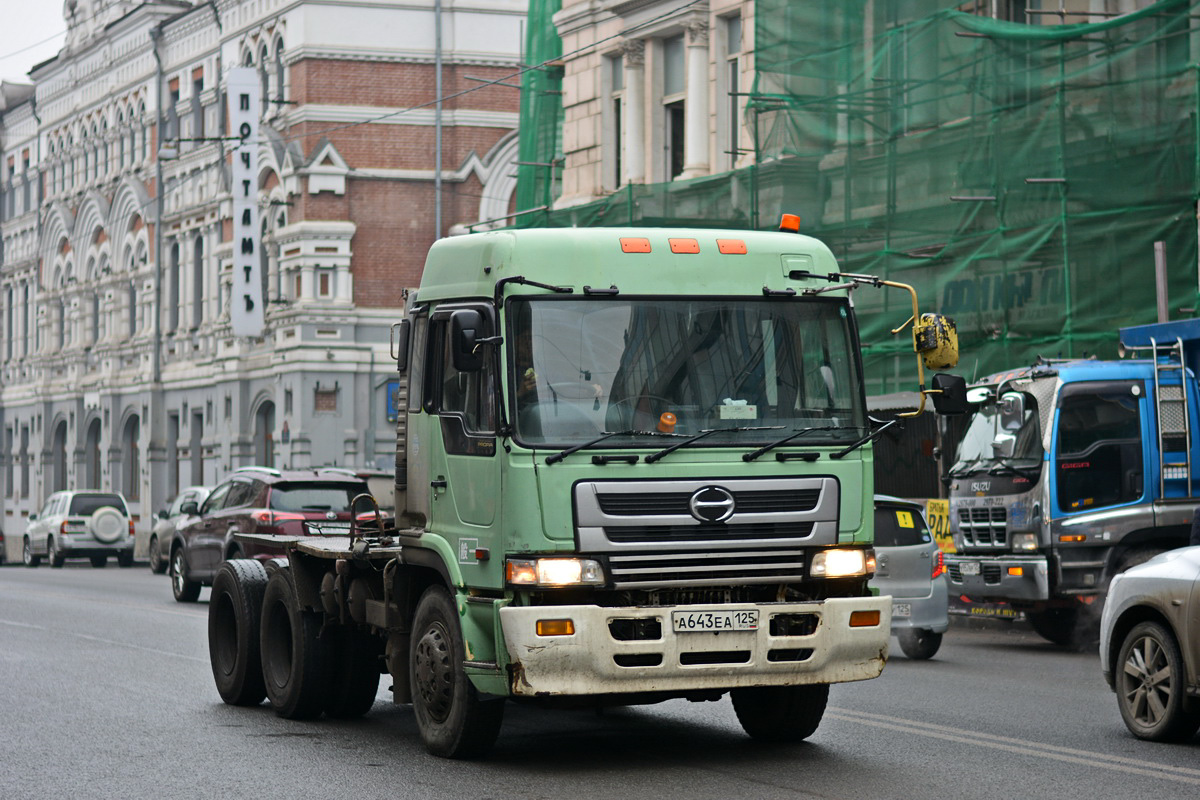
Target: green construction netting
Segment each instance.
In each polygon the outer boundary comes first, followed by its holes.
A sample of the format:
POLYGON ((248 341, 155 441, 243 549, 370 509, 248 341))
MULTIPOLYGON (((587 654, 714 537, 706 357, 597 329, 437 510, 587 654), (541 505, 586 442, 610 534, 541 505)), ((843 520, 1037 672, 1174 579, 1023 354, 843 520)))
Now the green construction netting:
MULTIPOLYGON (((963 356, 957 371, 970 377, 1031 362, 1036 357, 1113 356, 1117 327, 1156 319, 1155 242, 1165 243, 1171 317, 1191 316, 1197 305, 1197 236, 1200 2, 1165 0, 1119 17, 1029 14, 1030 25, 983 16, 993 3, 938 0, 758 0, 755 13, 755 87, 744 118, 757 143, 753 166, 701 179, 626 187, 601 202, 525 217, 529 225, 682 225, 772 228, 783 211, 801 214, 805 231, 829 243, 847 271, 874 274, 916 286, 924 309, 950 314, 957 322, 963 356)), ((863 331, 870 395, 914 388, 909 337, 889 334, 910 312, 907 294, 860 289, 855 297, 863 331)), ((1065 1, 1066 10, 1096 10, 1097 3, 1065 1)))
MULTIPOLYGON (((561 40, 556 34, 552 17, 560 8, 561 0, 531 0, 526 23, 525 62, 533 67, 522 74, 518 158, 516 209, 520 211, 550 207, 556 194, 562 161, 561 138, 563 114, 561 94, 563 71, 556 63, 562 54, 561 40)), ((529 218, 541 217, 534 212, 529 218)))

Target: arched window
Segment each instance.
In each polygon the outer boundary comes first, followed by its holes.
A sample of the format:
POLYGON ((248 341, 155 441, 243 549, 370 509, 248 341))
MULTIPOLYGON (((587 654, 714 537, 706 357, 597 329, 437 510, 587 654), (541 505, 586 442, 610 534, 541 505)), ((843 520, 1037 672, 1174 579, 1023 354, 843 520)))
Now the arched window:
POLYGON ((122 490, 126 499, 135 502, 140 500, 140 419, 135 415, 130 417, 125 426, 122 436, 122 490))
POLYGON ((138 127, 140 130, 140 159, 142 163, 145 163, 148 157, 148 124, 146 121, 145 104, 139 104, 138 111, 138 127))
POLYGON ((123 170, 125 166, 126 150, 126 143, 124 127, 125 127, 125 120, 123 111, 119 111, 117 121, 117 154, 118 168, 123 170))
POLYGON ((270 100, 270 90, 269 56, 267 46, 264 44, 260 52, 259 65, 259 69, 261 81, 261 101, 262 113, 265 117, 268 111, 270 100))
POLYGON ((192 326, 197 329, 203 323, 203 296, 204 282, 203 263, 204 245, 203 238, 197 234, 193 244, 193 269, 192 326))
POLYGON ((180 247, 177 241, 171 245, 169 265, 169 277, 167 319, 167 332, 173 332, 179 327, 180 281, 180 247))
POLYGON ((286 99, 286 76, 284 62, 284 54, 283 50, 284 46, 282 39, 278 38, 275 43, 275 76, 277 92, 276 96, 278 100, 282 101, 286 99))

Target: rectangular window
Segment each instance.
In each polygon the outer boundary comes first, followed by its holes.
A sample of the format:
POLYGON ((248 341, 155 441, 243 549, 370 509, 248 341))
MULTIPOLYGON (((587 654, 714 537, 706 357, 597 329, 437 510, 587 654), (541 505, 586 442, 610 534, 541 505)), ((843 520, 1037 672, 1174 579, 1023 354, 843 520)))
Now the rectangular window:
POLYGON ((195 138, 203 138, 205 135, 205 128, 204 111, 201 102, 201 97, 203 90, 203 77, 193 80, 193 91, 191 101, 191 110, 193 119, 192 124, 192 133, 195 138))
POLYGON ((1067 384, 1061 391, 1055 459, 1058 505, 1063 512, 1075 512, 1134 502, 1143 495, 1142 432, 1140 405, 1144 390, 1137 381, 1067 384))
POLYGON ((622 106, 623 98, 624 59, 619 54, 606 59, 607 64, 608 102, 602 123, 605 129, 604 141, 608 143, 605 154, 605 160, 609 165, 606 182, 609 188, 614 190, 622 184, 623 176, 622 152, 624 144, 622 135, 623 131, 622 106))
POLYGON ((323 412, 336 412, 338 409, 338 389, 323 389, 318 387, 314 393, 314 411, 318 413, 323 412))
POLYGON ((325 298, 331 297, 333 293, 333 274, 331 270, 322 270, 318 272, 318 297, 325 298))
POLYGON ((663 163, 666 170, 665 178, 670 181, 682 174, 684 166, 685 118, 684 94, 686 86, 684 36, 677 36, 663 40, 662 45, 663 64, 662 69, 664 117, 663 163))
POLYGON ((725 26, 725 110, 724 158, 727 168, 732 169, 736 166, 740 139, 741 117, 740 78, 741 70, 740 55, 742 51, 742 20, 739 15, 724 20, 725 26))

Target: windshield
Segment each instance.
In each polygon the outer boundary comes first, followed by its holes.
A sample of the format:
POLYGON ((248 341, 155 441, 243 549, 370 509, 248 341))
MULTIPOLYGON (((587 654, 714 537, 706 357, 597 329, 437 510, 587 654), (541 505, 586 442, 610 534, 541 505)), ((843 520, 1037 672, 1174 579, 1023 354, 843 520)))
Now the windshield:
POLYGON ((1001 429, 999 408, 994 401, 981 406, 972 416, 958 449, 957 459, 952 471, 960 473, 967 470, 984 470, 1000 462, 1029 467, 1040 465, 1044 454, 1036 401, 1031 395, 1025 395, 1025 412, 1020 430, 1006 432, 1015 434, 1015 444, 1011 458, 1001 459, 995 454, 992 445, 998 434, 1007 433, 1001 429))
MULTIPOLYGON (((865 419, 856 349, 846 303, 828 299, 715 299, 513 298, 510 307, 510 384, 515 390, 515 437, 524 443, 568 446, 586 442, 606 433, 631 431, 686 436, 721 428, 704 439, 704 445, 762 445, 800 428, 834 428, 806 435, 800 444, 845 443, 859 437, 865 419)), ((605 440, 605 446, 648 446, 643 436, 619 435, 605 440)))

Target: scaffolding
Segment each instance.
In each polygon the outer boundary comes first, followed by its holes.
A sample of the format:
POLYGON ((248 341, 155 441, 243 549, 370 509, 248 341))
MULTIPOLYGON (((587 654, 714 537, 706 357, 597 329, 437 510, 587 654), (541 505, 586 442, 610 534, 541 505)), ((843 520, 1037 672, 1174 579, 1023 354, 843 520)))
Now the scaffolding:
MULTIPOLYGON (((1114 356, 1117 327, 1156 320, 1155 242, 1166 248, 1171 316, 1190 316, 1197 303, 1200 88, 1200 2, 1164 0, 1119 16, 1094 2, 1061 2, 1056 9, 1031 9, 1020 23, 987 17, 993 4, 939 0, 757 0, 755 16, 755 82, 744 120, 755 140, 754 163, 742 169, 688 181, 628 186, 594 204, 525 215, 518 224, 544 226, 625 225, 772 228, 781 210, 802 215, 804 230, 830 244, 847 271, 876 274, 917 286, 925 308, 955 317, 964 356, 959 368, 968 378, 1050 357, 1114 356)), ((856 297, 871 395, 911 388, 904 343, 889 335, 905 299, 865 291, 856 297)), ((540 144, 522 152, 522 160, 547 164, 561 158, 561 144, 545 134, 545 116, 533 125, 540 144)), ((521 195, 523 207, 550 206, 547 170, 541 169, 540 197, 521 195)), ((561 102, 553 124, 561 130, 561 102)))

